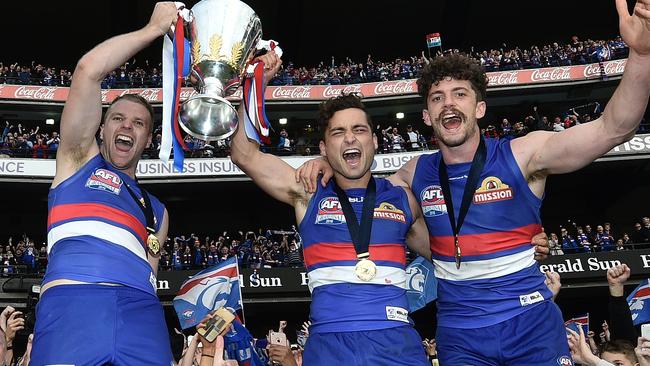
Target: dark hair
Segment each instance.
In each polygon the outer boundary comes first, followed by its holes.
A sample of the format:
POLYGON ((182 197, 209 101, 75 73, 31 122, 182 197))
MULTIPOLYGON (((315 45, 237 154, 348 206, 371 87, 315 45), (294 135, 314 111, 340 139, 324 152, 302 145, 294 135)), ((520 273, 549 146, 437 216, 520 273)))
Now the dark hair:
POLYGON ((336 112, 347 109, 354 108, 364 111, 368 123, 372 131, 374 127, 370 117, 366 110, 365 106, 362 102, 361 96, 355 93, 351 93, 347 94, 343 93, 341 95, 330 98, 320 104, 318 122, 322 139, 324 139, 325 133, 329 124, 329 121, 336 112))
POLYGON ((151 120, 150 127, 150 131, 153 131, 154 119, 154 112, 153 108, 149 102, 145 98, 138 94, 126 94, 119 96, 112 101, 105 114, 104 119, 108 116, 108 113, 114 104, 121 100, 125 100, 133 102, 144 106, 147 110, 150 116, 151 120))
POLYGON ((600 347, 600 355, 605 352, 623 354, 630 362, 634 363, 638 362, 637 358, 634 351, 635 346, 631 342, 627 340, 622 340, 614 340, 603 343, 600 347))
POLYGON ((478 62, 474 59, 464 54, 457 53, 455 54, 450 54, 437 57, 425 66, 420 77, 417 81, 418 90, 418 94, 422 96, 426 105, 428 94, 432 84, 436 84, 442 80, 449 77, 458 80, 465 80, 469 81, 477 96, 477 101, 482 101, 486 99, 486 92, 488 81, 488 77, 478 62))

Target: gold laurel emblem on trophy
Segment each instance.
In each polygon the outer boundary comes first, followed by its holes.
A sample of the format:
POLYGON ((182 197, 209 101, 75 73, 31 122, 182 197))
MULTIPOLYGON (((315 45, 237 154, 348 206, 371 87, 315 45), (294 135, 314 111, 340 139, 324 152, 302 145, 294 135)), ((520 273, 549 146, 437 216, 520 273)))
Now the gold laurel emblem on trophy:
POLYGON ((233 69, 238 69, 238 63, 243 55, 244 47, 243 43, 239 42, 235 42, 232 47, 231 52, 231 57, 228 63, 233 69))
POLYGON ((209 44, 210 48, 210 52, 209 59, 212 60, 219 60, 220 58, 220 53, 222 46, 222 39, 220 35, 218 34, 213 34, 210 38, 209 44))
POLYGON ((192 44, 191 49, 192 57, 193 61, 193 65, 195 65, 199 63, 205 59, 205 55, 201 55, 201 48, 200 43, 197 42, 192 44))

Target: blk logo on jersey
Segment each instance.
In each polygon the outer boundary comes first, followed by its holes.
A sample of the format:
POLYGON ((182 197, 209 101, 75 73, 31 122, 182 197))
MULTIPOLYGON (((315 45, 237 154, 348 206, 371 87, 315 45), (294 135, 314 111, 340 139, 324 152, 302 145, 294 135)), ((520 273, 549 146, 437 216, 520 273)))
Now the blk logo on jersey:
POLYGON ((406 223, 406 220, 404 212, 392 204, 387 202, 381 202, 379 207, 375 208, 373 217, 376 219, 386 219, 396 221, 402 223, 406 223))
POLYGON ((493 176, 491 176, 484 179, 479 188, 475 192, 473 199, 473 204, 481 204, 512 199, 513 197, 513 193, 512 189, 498 178, 493 176))
POLYGON ((112 193, 119 195, 123 183, 120 177, 115 173, 105 169, 96 169, 88 179, 85 185, 87 188, 104 191, 112 193))
POLYGON ((319 202, 318 207, 318 213, 316 217, 316 224, 331 224, 335 225, 344 223, 346 222, 345 217, 343 212, 339 201, 337 197, 325 197, 319 202))
POLYGON ((439 216, 447 213, 445 202, 441 187, 437 185, 433 185, 427 187, 420 192, 420 202, 424 216, 429 217, 439 216))

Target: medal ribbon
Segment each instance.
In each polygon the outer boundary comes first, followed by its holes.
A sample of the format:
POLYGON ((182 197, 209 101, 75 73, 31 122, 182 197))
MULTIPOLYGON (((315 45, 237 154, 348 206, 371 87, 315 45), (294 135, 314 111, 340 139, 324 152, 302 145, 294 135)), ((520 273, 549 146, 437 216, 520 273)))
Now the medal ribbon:
POLYGON ((345 217, 349 232, 353 242, 358 259, 369 258, 369 244, 374 213, 376 197, 376 184, 374 179, 371 175, 364 197, 360 226, 348 197, 344 190, 339 187, 334 181, 333 188, 337 195, 345 217))
POLYGON ((128 184, 125 184, 127 190, 131 196, 136 202, 139 207, 142 211, 146 219, 146 229, 149 234, 155 234, 155 224, 153 210, 150 199, 145 189, 140 188, 142 196, 143 202, 139 200, 133 191, 128 184))
POLYGON ((480 135, 480 143, 474 155, 472 163, 465 186, 457 223, 455 217, 447 170, 447 167, 441 154, 439 166, 439 178, 449 219, 454 237, 455 255, 456 267, 460 270, 461 256, 461 251, 458 238, 459 233, 462 226, 470 205, 486 160, 486 148, 484 138, 480 135))

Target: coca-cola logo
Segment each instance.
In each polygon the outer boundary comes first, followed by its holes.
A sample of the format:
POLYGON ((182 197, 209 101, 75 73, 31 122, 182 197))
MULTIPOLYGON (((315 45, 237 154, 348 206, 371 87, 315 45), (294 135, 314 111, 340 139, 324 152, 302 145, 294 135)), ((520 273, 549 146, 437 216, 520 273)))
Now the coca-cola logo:
POLYGON ((554 67, 556 68, 544 69, 536 69, 532 72, 531 77, 531 81, 534 82, 547 81, 570 80, 571 78, 570 71, 571 67, 554 67))
POLYGON ((45 87, 21 86, 15 90, 14 95, 15 98, 31 99, 46 100, 54 100, 54 94, 57 88, 55 87, 45 87))
POLYGON ((195 89, 189 88, 185 88, 181 90, 180 94, 180 98, 181 100, 185 100, 190 98, 198 94, 195 89))
POLYGON ((398 81, 394 82, 381 82, 376 84, 374 90, 374 95, 399 94, 406 94, 415 92, 415 83, 412 81, 398 81))
POLYGON ((160 93, 161 89, 151 89, 147 88, 149 89, 139 89, 133 90, 129 89, 125 89, 120 93, 120 97, 121 96, 128 94, 138 94, 148 101, 151 102, 158 102, 162 100, 163 99, 159 98, 160 93))
POLYGON ((276 87, 272 92, 272 99, 311 99, 311 88, 304 86, 297 86, 293 87, 276 87))
POLYGON ((518 71, 510 71, 508 72, 503 72, 489 73, 488 75, 489 81, 489 85, 498 85, 496 86, 505 85, 518 84, 518 71))
POLYGON ((333 86, 329 85, 324 88, 323 93, 323 98, 329 98, 338 96, 342 94, 361 93, 361 85, 333 86))
MULTIPOLYGON (((607 75, 623 74, 627 60, 615 60, 603 64, 603 72, 607 75)), ((596 77, 601 75, 601 69, 600 64, 588 64, 584 69, 583 73, 586 78, 596 77)))

